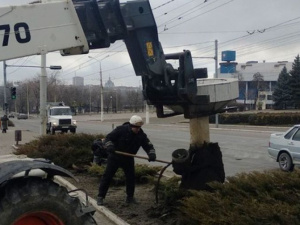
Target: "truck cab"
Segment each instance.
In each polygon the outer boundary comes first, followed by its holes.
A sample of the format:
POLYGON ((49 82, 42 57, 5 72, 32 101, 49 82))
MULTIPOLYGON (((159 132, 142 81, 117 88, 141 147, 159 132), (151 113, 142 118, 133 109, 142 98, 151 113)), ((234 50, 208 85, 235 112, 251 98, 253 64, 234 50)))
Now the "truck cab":
POLYGON ((72 133, 76 133, 76 127, 77 129, 76 120, 73 120, 72 115, 71 109, 69 106, 65 106, 64 103, 48 103, 47 110, 47 123, 46 132, 47 134, 52 133, 50 134, 55 134, 56 131, 60 131, 66 133, 69 131, 72 133))

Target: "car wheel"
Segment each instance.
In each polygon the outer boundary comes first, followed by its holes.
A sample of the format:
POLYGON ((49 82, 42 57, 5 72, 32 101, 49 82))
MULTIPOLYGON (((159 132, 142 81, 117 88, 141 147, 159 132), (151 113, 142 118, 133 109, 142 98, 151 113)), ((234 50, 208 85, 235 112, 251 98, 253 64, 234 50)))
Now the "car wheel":
POLYGON ((280 169, 287 172, 292 171, 293 171, 294 167, 294 164, 293 164, 291 156, 286 152, 284 152, 280 154, 278 158, 278 161, 280 169))

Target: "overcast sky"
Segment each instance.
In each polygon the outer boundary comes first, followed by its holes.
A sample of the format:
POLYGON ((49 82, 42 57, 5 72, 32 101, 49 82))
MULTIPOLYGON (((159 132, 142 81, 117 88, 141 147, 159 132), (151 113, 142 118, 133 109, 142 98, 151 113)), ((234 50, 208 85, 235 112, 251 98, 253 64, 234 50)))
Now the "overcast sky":
MULTIPOLYGON (((181 52, 185 49, 191 50, 195 68, 208 68, 209 77, 213 77, 215 65, 215 61, 211 57, 215 56, 215 40, 218 40, 218 52, 219 62, 221 62, 221 51, 236 50, 236 62, 241 63, 254 60, 260 62, 293 61, 296 55, 300 54, 300 0, 205 0, 158 0, 150 0, 158 28, 159 38, 165 53, 181 52), (207 59, 195 57, 209 57, 207 59)), ((118 41, 109 48, 90 51, 89 55, 102 60, 103 82, 107 81, 110 77, 116 86, 137 86, 141 85, 140 77, 135 76, 126 48, 122 41, 118 41)), ((99 63, 91 59, 86 55, 63 57, 57 52, 47 54, 47 65, 61 65, 63 69, 58 77, 66 84, 71 84, 74 76, 84 77, 85 84, 99 84, 99 63)), ((19 81, 30 79, 38 74, 40 70, 25 68, 11 68, 7 69, 7 81, 19 81)), ((8 65, 40 65, 40 56, 31 56, 24 58, 6 61, 8 65)), ((29 0, 0 0, 0 6, 22 4, 32 2, 29 0)), ((1 62, 0 69, 0 85, 3 85, 3 71, 1 62)))

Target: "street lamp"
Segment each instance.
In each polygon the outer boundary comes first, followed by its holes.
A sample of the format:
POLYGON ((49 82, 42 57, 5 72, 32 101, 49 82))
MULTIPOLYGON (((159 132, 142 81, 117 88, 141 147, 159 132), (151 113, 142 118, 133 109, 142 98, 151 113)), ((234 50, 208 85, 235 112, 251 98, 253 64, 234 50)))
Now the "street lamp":
POLYGON ((91 114, 91 107, 92 109, 91 102, 91 85, 89 85, 90 97, 89 95, 90 99, 89 97, 90 107, 90 116, 91 114))
MULTIPOLYGON (((41 66, 37 66, 23 65, 7 65, 5 60, 4 62, 3 60, 3 66, 4 82, 4 87, 6 87, 7 80, 6 73, 6 68, 9 67, 24 67, 37 68, 41 68, 41 66)), ((5 110, 5 114, 7 114, 7 101, 6 96, 7 98, 6 92, 6 88, 4 88, 4 100, 5 110)), ((50 65, 49 67, 45 67, 50 69, 53 70, 61 70, 62 68, 61 66, 55 65, 50 65)), ((27 88, 28 90, 28 87, 27 88)), ((27 104, 28 106, 28 103, 27 104)))
MULTIPOLYGON (((41 66, 36 66, 16 65, 7 65, 5 60, 4 62, 3 60, 4 79, 4 83, 6 88, 6 69, 8 67, 24 67, 39 68, 41 69, 40 84, 40 109, 41 125, 40 134, 45 134, 46 132, 46 110, 47 92, 46 87, 47 89, 47 83, 46 68, 48 68, 52 70, 58 70, 62 69, 62 67, 56 65, 47 67, 46 64, 46 56, 45 54, 41 54, 41 66)), ((4 100, 6 104, 6 91, 4 87, 4 100)), ((6 115, 7 113, 7 108, 6 106, 5 113, 6 115)))
POLYGON ((100 121, 103 122, 103 91, 102 76, 102 72, 101 61, 107 58, 108 57, 110 56, 108 55, 106 56, 100 60, 99 60, 96 58, 91 56, 87 56, 91 59, 95 60, 99 62, 100 74, 100 100, 101 114, 100 121))
POLYGON ((111 112, 112 114, 113 112, 113 103, 112 105, 113 101, 113 98, 111 94, 110 98, 111 112))

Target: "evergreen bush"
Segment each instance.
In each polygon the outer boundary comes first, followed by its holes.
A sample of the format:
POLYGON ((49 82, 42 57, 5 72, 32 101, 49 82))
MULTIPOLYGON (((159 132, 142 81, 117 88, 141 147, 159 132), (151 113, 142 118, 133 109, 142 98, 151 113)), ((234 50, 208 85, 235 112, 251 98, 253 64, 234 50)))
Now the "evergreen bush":
POLYGON ((191 191, 191 196, 184 198, 180 210, 183 213, 185 224, 198 224, 205 225, 210 224, 239 225, 294 224, 300 224, 300 219, 299 215, 300 211, 300 173, 298 169, 292 173, 288 173, 277 170, 267 172, 255 172, 247 174, 243 173, 233 177, 228 177, 224 184, 216 183, 209 183, 214 191, 210 192, 202 191, 191 191))
MULTIPOLYGON (((136 183, 138 184, 142 184, 150 182, 152 182, 157 174, 162 168, 163 167, 155 166, 157 167, 152 167, 145 165, 140 164, 136 164, 135 167, 135 175, 136 183)), ((103 174, 105 170, 106 165, 101 165, 101 166, 94 164, 88 168, 88 173, 92 176, 96 176, 101 177, 103 174)), ((125 175, 122 169, 118 169, 117 172, 114 177, 112 183, 115 185, 124 185, 126 180, 125 175)))
POLYGON ((45 135, 41 136, 36 139, 25 144, 20 146, 18 150, 16 150, 15 154, 24 154, 31 158, 43 158, 51 160, 54 163, 64 168, 71 168, 72 164, 78 165, 87 164, 91 162, 93 158, 91 147, 93 141, 99 138, 103 138, 103 135, 97 135, 85 134, 82 133, 78 134, 72 134, 50 135, 45 135))

